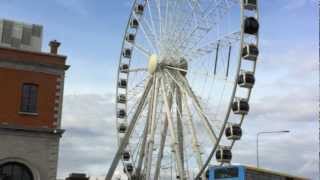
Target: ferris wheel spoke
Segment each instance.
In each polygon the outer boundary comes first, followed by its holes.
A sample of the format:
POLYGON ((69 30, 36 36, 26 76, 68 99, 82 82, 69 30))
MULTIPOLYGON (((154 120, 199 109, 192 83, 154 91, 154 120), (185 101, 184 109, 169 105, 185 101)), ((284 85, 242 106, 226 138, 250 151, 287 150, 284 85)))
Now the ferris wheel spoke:
POLYGON ((148 19, 142 19, 145 21, 143 21, 146 26, 144 29, 149 31, 149 34, 151 34, 151 39, 152 39, 154 43, 156 43, 157 48, 159 49, 159 47, 161 43, 156 31, 155 30, 153 26, 151 25, 150 24, 147 20, 148 19))
POLYGON ((208 25, 203 25, 199 24, 204 20, 201 20, 202 15, 199 12, 199 7, 197 7, 197 2, 193 2, 192 5, 192 14, 183 26, 183 33, 180 33, 180 35, 176 42, 175 43, 177 44, 177 48, 182 48, 187 46, 186 43, 188 43, 194 39, 194 37, 199 36, 197 33, 198 32, 202 32, 206 33, 211 29, 206 26, 208 25), (192 18, 196 19, 194 20, 196 21, 194 26, 191 24, 193 19, 192 18))
POLYGON ((155 52, 158 52, 157 43, 155 35, 151 33, 149 33, 146 31, 146 27, 144 27, 142 22, 141 22, 140 18, 139 18, 134 14, 135 17, 139 23, 140 26, 144 36, 148 43, 150 47, 152 47, 155 52))
POLYGON ((123 72, 146 72, 149 70, 146 68, 131 68, 128 70, 123 72))
POLYGON ((190 58, 188 59, 195 59, 200 58, 215 51, 219 45, 220 48, 225 48, 240 41, 240 32, 237 31, 226 35, 212 42, 210 42, 203 46, 198 48, 195 47, 187 50, 186 56, 190 58))
POLYGON ((163 29, 162 34, 163 39, 164 41, 167 37, 166 38, 167 33, 168 21, 169 13, 168 15, 169 11, 169 0, 166 0, 165 4, 164 21, 163 29))
POLYGON ((200 3, 198 2, 200 1, 189 0, 190 4, 191 3, 193 11, 193 15, 194 14, 196 18, 196 23, 199 24, 199 21, 200 20, 201 20, 202 15, 203 17, 203 11, 200 3), (198 18, 200 19, 198 20, 197 17, 198 18))
POLYGON ((185 91, 190 98, 191 98, 197 112, 201 118, 199 119, 203 120, 203 122, 208 132, 210 138, 213 144, 215 144, 217 140, 217 136, 214 131, 212 126, 208 118, 205 114, 198 99, 189 85, 187 81, 184 77, 180 77, 183 76, 179 73, 168 71, 166 71, 169 75, 179 87, 185 91), (177 80, 174 78, 175 76, 177 79, 177 80), (181 82, 183 83, 180 83, 181 82))
POLYGON ((155 92, 154 94, 155 87, 154 89, 155 82, 152 87, 148 101, 149 103, 147 115, 147 119, 148 125, 146 134, 147 138, 145 149, 143 150, 145 155, 144 157, 143 168, 143 173, 141 173, 145 176, 147 173, 148 169, 149 153, 148 155, 149 147, 148 138, 151 132, 152 124, 152 120, 153 104, 155 92))
POLYGON ((217 14, 219 19, 221 15, 222 16, 234 5, 239 3, 239 1, 237 0, 215 0, 215 3, 210 3, 214 6, 207 6, 209 7, 205 10, 204 11, 204 15, 203 13, 204 18, 208 19, 208 17, 214 15, 212 16, 217 17, 216 13, 217 14))
POLYGON ((168 25, 169 29, 168 34, 171 36, 173 36, 173 33, 175 29, 177 26, 176 27, 177 20, 179 16, 179 14, 177 14, 173 15, 174 10, 176 13, 177 12, 179 11, 175 11, 175 10, 179 8, 179 6, 180 2, 178 1, 173 1, 175 3, 172 6, 172 10, 170 16, 168 17, 172 17, 169 20, 169 27, 168 25))
MULTIPOLYGON (((156 13, 158 13, 159 29, 159 39, 161 45, 163 43, 161 43, 162 41, 162 29, 163 23, 162 25, 163 21, 162 23, 161 8, 161 4, 160 0, 155 0, 155 3, 157 7, 158 12, 156 13)), ((160 49, 160 55, 161 53, 161 47, 160 49)))
POLYGON ((131 68, 127 70, 122 70, 122 72, 129 73, 133 73, 144 72, 148 72, 148 69, 146 68, 131 68))
MULTIPOLYGON (((151 27, 149 28, 151 28, 153 33, 154 33, 155 38, 159 41, 156 42, 160 42, 160 39, 158 33, 157 35, 157 30, 155 24, 154 18, 152 14, 153 13, 151 9, 150 0, 146 0, 146 3, 148 10, 149 17, 151 22, 151 27)), ((158 48, 157 51, 159 55, 160 53, 160 48, 158 44, 158 48)))
POLYGON ((165 145, 167 134, 168 125, 168 121, 169 120, 165 119, 162 131, 161 130, 161 135, 159 151, 158 153, 157 160, 155 168, 155 174, 154 179, 157 180, 159 179, 160 172, 161 166, 161 164, 163 157, 165 145))
MULTIPOLYGON (((165 118, 162 131, 161 131, 160 148, 158 153, 156 165, 155 170, 155 174, 154 179, 157 180, 159 179, 160 172, 162 159, 163 159, 163 154, 165 146, 166 139, 167 135, 168 127, 168 119, 166 116, 165 118)), ((169 107, 171 112, 172 104, 172 93, 169 93, 169 107)))
POLYGON ((187 124, 188 128, 191 132, 192 136, 192 148, 194 153, 196 157, 197 163, 199 170, 203 165, 203 161, 201 153, 200 144, 197 135, 195 127, 192 116, 190 110, 188 106, 188 102, 186 97, 185 99, 185 95, 183 95, 182 98, 184 102, 184 108, 187 114, 187 118, 188 122, 187 124))
POLYGON ((151 78, 148 76, 142 79, 142 80, 138 82, 133 85, 131 90, 128 90, 127 94, 131 96, 133 96, 129 99, 127 100, 132 100, 137 97, 140 93, 141 91, 140 89, 144 88, 144 85, 148 83, 145 81, 147 81, 151 78))
MULTIPOLYGON (((176 6, 173 10, 175 13, 175 14, 171 20, 170 31, 169 35, 170 35, 169 39, 170 43, 168 45, 174 46, 177 43, 175 43, 184 32, 183 32, 181 28, 184 22, 187 22, 186 17, 185 9, 183 9, 184 1, 177 1, 176 6)), ((172 47, 169 48, 172 49, 172 47)))
POLYGON ((224 15, 228 13, 229 9, 236 3, 226 3, 226 0, 221 0, 217 2, 216 2, 213 7, 207 9, 201 17, 202 17, 199 24, 197 25, 183 38, 181 40, 178 47, 180 47, 185 50, 186 50, 189 45, 193 45, 191 46, 194 47, 198 46, 199 42, 209 33, 214 26, 218 25, 219 21, 224 15), (211 21, 209 21, 208 17, 210 17, 211 21), (201 22, 205 24, 200 25, 201 22), (223 9, 223 11, 220 10, 223 9))
POLYGON ((148 50, 146 49, 142 46, 136 43, 134 43, 133 46, 134 47, 138 50, 145 56, 148 58, 150 57, 152 53, 148 50))
POLYGON ((181 25, 180 22, 178 22, 174 23, 178 25, 176 26, 179 27, 178 24, 180 25, 180 28, 174 28, 172 29, 174 30, 173 32, 175 35, 176 36, 175 41, 173 44, 177 44, 175 43, 180 42, 180 38, 186 35, 186 33, 189 23, 193 22, 192 21, 192 17, 193 19, 196 13, 195 12, 196 8, 193 7, 193 4, 195 3, 189 2, 193 0, 187 0, 187 4, 188 4, 191 10, 191 13, 187 16, 189 17, 184 18, 184 21, 183 19, 181 25))
MULTIPOLYGON (((190 152, 191 155, 196 158, 197 164, 199 169, 203 166, 203 162, 201 153, 200 144, 198 140, 194 124, 192 120, 192 116, 189 109, 187 99, 184 97, 186 97, 186 93, 180 92, 180 95, 179 99, 181 106, 181 107, 177 109, 177 117, 178 121, 180 118, 180 121, 183 117, 182 109, 184 109, 187 114, 186 117, 188 121, 186 124, 187 130, 188 128, 192 136, 192 151, 194 152, 190 152)), ((186 154, 186 159, 183 159, 183 160, 187 166, 187 173, 188 177, 190 177, 190 173, 189 162, 190 157, 187 151, 186 154)), ((177 124, 177 128, 179 129, 183 129, 183 127, 177 124)), ((188 148, 185 148, 182 144, 182 151, 183 151, 188 148)), ((183 130, 182 132, 181 131, 183 137, 183 130)), ((183 138, 182 141, 183 143, 183 138)), ((205 177, 204 175, 203 178, 205 177)))
POLYGON ((190 45, 193 47, 197 45, 202 39, 203 38, 209 33, 211 29, 206 27, 203 27, 199 25, 197 25, 183 37, 177 42, 177 46, 176 47, 182 51, 187 51, 185 50, 190 49, 189 46, 190 45))
POLYGON ((183 125, 182 118, 183 118, 182 114, 182 109, 181 92, 180 90, 177 86, 176 91, 176 102, 177 108, 176 106, 177 120, 177 131, 179 146, 181 154, 181 161, 184 162, 184 146, 183 129, 183 125))
POLYGON ((134 114, 129 124, 127 131, 119 146, 115 156, 113 160, 106 176, 106 179, 111 179, 118 164, 122 154, 125 149, 126 146, 128 145, 129 139, 137 122, 138 119, 143 109, 144 103, 145 105, 145 100, 149 94, 152 84, 153 79, 149 79, 145 89, 143 95, 140 99, 139 106, 138 104, 137 110, 134 114))
POLYGON ((212 74, 214 73, 207 72, 191 71, 190 71, 180 68, 170 66, 166 66, 166 68, 170 69, 175 70, 178 72, 187 72, 185 73, 191 74, 196 76, 200 76, 204 77, 213 78, 216 80, 225 81, 223 82, 231 83, 235 83, 235 81, 233 80, 228 80, 227 76, 221 76, 212 74))
MULTIPOLYGON (((145 149, 143 147, 145 142, 144 141, 145 137, 144 130, 141 135, 139 132, 139 134, 135 136, 139 139, 138 143, 135 144, 137 144, 131 152, 133 160, 133 164, 135 168, 139 166, 135 166, 138 162, 138 158, 141 153, 141 149, 145 149)), ((136 172, 134 172, 138 174, 137 172, 137 168, 136 168, 136 172)), ((147 106, 147 103, 145 103, 145 106, 147 106)), ((145 126, 148 123, 145 123, 144 128, 145 126)), ((131 138, 134 138, 132 134, 131 138)), ((136 143, 132 143, 133 145, 136 143)), ((137 133, 136 131, 135 133, 137 133)), ((129 149, 131 149, 130 147, 129 149)))
POLYGON ((181 154, 178 142, 176 135, 176 131, 174 126, 173 117, 171 113, 168 96, 167 95, 164 84, 164 80, 162 78, 161 81, 161 86, 162 96, 164 101, 166 116, 168 120, 168 124, 170 132, 170 135, 175 156, 176 160, 176 164, 178 169, 178 172, 181 178, 184 179, 184 165, 182 161, 181 160, 181 154))
POLYGON ((159 85, 159 81, 160 79, 156 76, 158 75, 154 75, 155 80, 153 90, 152 108, 151 117, 151 126, 150 133, 148 136, 148 151, 148 163, 147 167, 146 176, 147 179, 151 179, 152 158, 154 143, 155 133, 157 125, 156 119, 157 107, 158 103, 159 85))
POLYGON ((144 159, 145 153, 145 149, 147 140, 148 130, 148 125, 149 121, 147 120, 145 124, 145 127, 143 131, 143 138, 141 146, 139 153, 138 160, 138 162, 136 170, 136 174, 139 178, 140 177, 142 176, 141 172, 142 164, 144 159))

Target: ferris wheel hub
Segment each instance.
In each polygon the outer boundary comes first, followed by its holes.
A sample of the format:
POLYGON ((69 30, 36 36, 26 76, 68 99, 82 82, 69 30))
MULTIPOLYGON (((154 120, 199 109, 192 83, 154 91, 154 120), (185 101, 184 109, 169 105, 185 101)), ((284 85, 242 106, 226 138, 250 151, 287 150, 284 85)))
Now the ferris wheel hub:
POLYGON ((148 69, 149 73, 152 74, 157 70, 158 62, 158 56, 156 54, 152 54, 149 58, 148 69))

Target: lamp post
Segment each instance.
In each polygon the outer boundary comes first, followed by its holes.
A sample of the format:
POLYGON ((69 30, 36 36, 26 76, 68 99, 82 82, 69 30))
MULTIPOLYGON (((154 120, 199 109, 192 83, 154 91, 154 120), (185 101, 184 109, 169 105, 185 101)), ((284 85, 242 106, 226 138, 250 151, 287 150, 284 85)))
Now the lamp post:
POLYGON ((271 134, 284 133, 288 133, 291 131, 287 130, 284 130, 280 131, 266 131, 258 132, 256 138, 256 154, 257 168, 259 168, 259 136, 263 134, 271 134))

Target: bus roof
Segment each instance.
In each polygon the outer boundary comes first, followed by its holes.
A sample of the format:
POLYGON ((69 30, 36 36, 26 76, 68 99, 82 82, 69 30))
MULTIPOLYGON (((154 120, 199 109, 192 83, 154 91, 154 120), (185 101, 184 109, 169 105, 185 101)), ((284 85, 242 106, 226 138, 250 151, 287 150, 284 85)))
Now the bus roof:
POLYGON ((246 167, 245 168, 250 170, 259 172, 263 172, 276 175, 283 176, 291 178, 294 178, 296 180, 310 180, 307 178, 296 176, 291 175, 284 173, 282 173, 271 170, 259 168, 251 166, 243 165, 240 166, 246 167))

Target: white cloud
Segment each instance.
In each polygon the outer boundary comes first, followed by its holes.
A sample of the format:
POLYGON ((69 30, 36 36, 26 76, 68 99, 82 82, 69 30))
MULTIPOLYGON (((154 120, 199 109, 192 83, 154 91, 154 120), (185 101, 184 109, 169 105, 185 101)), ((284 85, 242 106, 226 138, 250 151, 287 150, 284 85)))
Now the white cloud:
MULTIPOLYGON (((255 133, 260 130, 290 129, 292 131, 290 134, 278 136, 266 136, 261 138, 261 164, 265 167, 276 170, 311 177, 316 177, 318 173, 314 163, 318 162, 317 155, 318 150, 317 145, 316 131, 315 127, 317 123, 315 120, 304 120, 303 117, 313 117, 312 111, 307 110, 301 114, 297 114, 296 120, 291 120, 291 104, 294 108, 294 103, 290 103, 292 99, 289 96, 282 99, 276 99, 283 103, 283 107, 272 106, 273 103, 280 103, 273 101, 269 102, 265 107, 261 107, 259 100, 253 107, 252 112, 248 117, 244 125, 245 134, 241 141, 236 144, 234 151, 234 162, 238 163, 255 165, 255 133), (280 117, 277 112, 283 112, 280 117)), ((114 114, 114 105, 112 101, 115 97, 111 95, 100 95, 89 94, 85 95, 69 95, 65 97, 63 125, 67 130, 62 139, 59 167, 59 177, 65 176, 72 172, 84 172, 93 177, 99 176, 103 177, 107 171, 116 149, 116 132, 114 114)), ((304 95, 298 99, 304 101, 304 95)), ((314 103, 307 100, 302 103, 314 103)))
MULTIPOLYGON (((237 163, 255 165, 255 139, 257 131, 291 129, 291 134, 276 136, 263 136, 261 142, 261 162, 263 167, 293 174, 301 175, 313 178, 317 177, 319 173, 315 165, 318 160, 318 148, 317 129, 318 125, 317 118, 318 116, 316 76, 318 72, 316 60, 316 53, 309 53, 308 47, 301 47, 297 46, 286 52, 275 52, 271 57, 263 55, 264 60, 257 65, 262 69, 258 68, 257 81, 253 94, 250 113, 246 119, 244 125, 244 136, 241 141, 236 144, 234 151, 234 162, 237 163), (279 68, 279 58, 281 61, 281 67, 285 68, 279 68)), ((86 172, 92 176, 102 176, 106 173, 114 154, 116 150, 116 135, 115 122, 114 95, 110 94, 106 95, 92 94, 80 94, 78 95, 67 95, 65 98, 63 124, 67 131, 62 141, 60 163, 60 176, 64 176, 71 172, 77 171, 86 172)))
POLYGON ((116 149, 115 147, 116 143, 116 132, 113 109, 114 111, 114 104, 110 101, 114 97, 110 95, 69 95, 65 97, 64 102, 63 128, 67 130, 63 137, 61 142, 59 176, 65 176, 72 172, 85 172, 91 175, 98 175, 103 174, 106 172, 112 157, 116 149))

